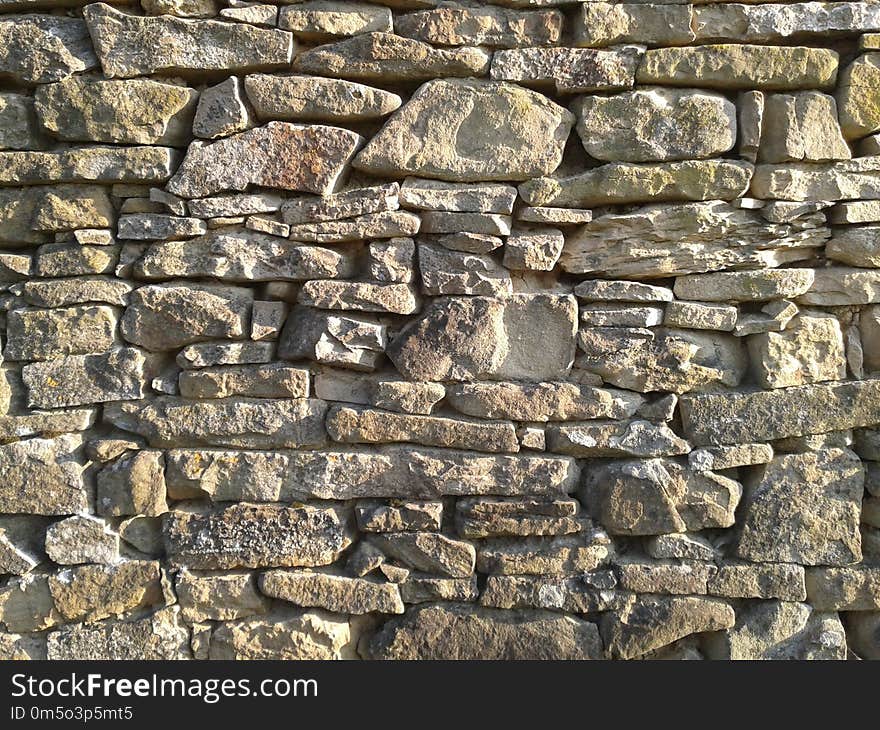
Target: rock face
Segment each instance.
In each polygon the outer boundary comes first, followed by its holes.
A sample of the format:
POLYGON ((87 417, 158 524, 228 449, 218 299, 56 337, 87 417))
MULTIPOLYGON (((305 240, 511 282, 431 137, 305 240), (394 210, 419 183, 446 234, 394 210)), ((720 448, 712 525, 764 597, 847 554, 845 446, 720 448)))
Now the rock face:
POLYGON ((467 659, 601 659, 602 651, 596 625, 571 616, 539 611, 529 612, 513 612, 494 609, 477 609, 464 606, 428 605, 412 609, 402 618, 391 621, 370 643, 369 654, 374 659, 425 659, 444 660, 467 659))
POLYGON ((571 113, 538 94, 507 83, 444 80, 429 82, 422 86, 355 159, 354 166, 375 174, 385 174, 398 170, 427 177, 456 181, 489 180, 523 180, 554 171, 561 161, 563 148, 574 120, 571 113), (424 129, 432 129, 432 135, 425 137, 424 129))
POLYGON ((736 107, 720 94, 707 92, 656 88, 629 92, 615 96, 584 96, 575 101, 573 110, 578 119, 577 131, 587 153, 596 159, 617 162, 656 162, 713 157, 732 149, 736 135, 736 107), (626 128, 619 127, 616 123, 622 117, 630 121, 626 128))
POLYGON ((466 380, 479 378, 540 380, 567 375, 574 353, 574 336, 576 324, 576 304, 573 298, 548 295, 517 295, 505 301, 476 297, 468 299, 456 298, 439 299, 417 320, 401 333, 389 349, 388 354, 399 370, 408 378, 414 380, 466 380), (545 349, 544 342, 553 342, 553 350, 545 349))
POLYGON ((860 561, 862 556, 859 529, 860 502, 864 481, 863 469, 858 458, 850 450, 831 449, 813 453, 778 456, 763 468, 753 484, 747 484, 743 529, 737 548, 737 554, 747 560, 789 562, 807 565, 844 565, 860 561))
POLYGON ((174 194, 192 198, 207 196, 226 190, 244 191, 251 184, 323 194, 335 191, 350 159, 363 140, 360 136, 347 130, 333 127, 296 125, 284 122, 271 122, 267 125, 209 144, 193 141, 182 164, 167 187, 174 194), (290 159, 298 160, 295 166, 290 165, 290 159))
POLYGON ((141 17, 123 13, 103 3, 86 6, 83 13, 104 73, 109 78, 126 78, 154 73, 183 74, 205 74, 283 68, 291 63, 293 52, 292 34, 273 29, 265 29, 237 23, 222 23, 211 20, 185 20, 168 16, 141 17))
POLYGON ((74 660, 601 659, 880 659, 880 3, 677 0, 290 0, 275 4, 242 0, 0 0, 0 659, 74 660))

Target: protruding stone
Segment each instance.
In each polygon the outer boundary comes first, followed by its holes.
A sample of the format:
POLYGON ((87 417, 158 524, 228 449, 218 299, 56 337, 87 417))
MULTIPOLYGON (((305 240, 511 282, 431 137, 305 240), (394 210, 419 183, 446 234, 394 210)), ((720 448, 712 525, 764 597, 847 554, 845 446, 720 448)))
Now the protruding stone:
POLYGON ((86 25, 81 19, 61 16, 33 14, 29 15, 3 15, 0 21, 0 77, 24 84, 41 84, 59 81, 79 72, 90 70, 98 65, 86 25))
POLYGON ((407 103, 367 145, 354 162, 356 167, 375 174, 398 175, 402 172, 453 181, 498 180, 523 180, 553 172, 561 161, 563 148, 574 120, 571 113, 539 94, 508 83, 461 80, 435 80, 421 86, 407 103), (424 131, 429 128, 433 131, 427 138, 424 131), (475 147, 471 141, 484 140, 475 147))
POLYGON ((404 610, 399 588, 391 582, 382 582, 366 578, 355 578, 318 571, 300 571, 272 570, 262 574, 260 578, 260 589, 265 595, 305 607, 314 607, 346 614, 365 614, 369 613, 402 614, 404 610))
POLYGON ((317 193, 324 195, 335 191, 352 157, 363 140, 360 135, 345 129, 320 125, 298 125, 285 122, 271 122, 263 126, 240 133, 210 144, 195 141, 191 144, 185 158, 166 188, 171 192, 186 198, 203 197, 227 190, 243 191, 253 185, 317 193))

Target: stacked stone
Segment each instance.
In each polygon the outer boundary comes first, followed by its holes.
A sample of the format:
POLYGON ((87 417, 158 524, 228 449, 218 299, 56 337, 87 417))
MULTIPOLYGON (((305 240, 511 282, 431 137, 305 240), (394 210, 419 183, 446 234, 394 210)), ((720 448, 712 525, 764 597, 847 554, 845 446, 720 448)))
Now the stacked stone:
POLYGON ((0 657, 157 659, 442 658, 880 658, 880 16, 876 2, 664 4, 515 0, 461 4, 432 0, 260 2, 204 0, 141 0, 141 4, 0 0, 0 326, 0 657))

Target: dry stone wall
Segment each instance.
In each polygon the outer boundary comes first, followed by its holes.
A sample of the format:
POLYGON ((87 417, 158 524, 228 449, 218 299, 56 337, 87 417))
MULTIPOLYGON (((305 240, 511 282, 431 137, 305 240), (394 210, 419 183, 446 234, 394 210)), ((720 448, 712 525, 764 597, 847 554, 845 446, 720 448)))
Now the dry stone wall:
POLYGON ((621 3, 544 0, 255 3, 242 0, 142 0, 140 5, 59 0, 0 0, 0 289, 3 358, 0 393, 0 655, 6 658, 623 658, 880 658, 880 179, 880 2, 621 3))

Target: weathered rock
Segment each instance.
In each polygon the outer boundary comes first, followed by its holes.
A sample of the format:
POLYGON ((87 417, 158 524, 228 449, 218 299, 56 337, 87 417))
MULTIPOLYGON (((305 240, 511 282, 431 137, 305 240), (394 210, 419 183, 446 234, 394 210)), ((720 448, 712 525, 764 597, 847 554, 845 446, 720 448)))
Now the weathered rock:
POLYGON ((445 495, 513 495, 557 496, 575 490, 579 472, 575 459, 567 457, 474 454, 469 452, 397 446, 388 446, 359 451, 263 453, 257 452, 210 450, 194 451, 176 449, 168 452, 167 478, 169 487, 200 491, 218 501, 241 500, 275 501, 300 499, 417 498, 430 499, 445 495))
POLYGON ((523 609, 534 608, 559 610, 577 613, 594 613, 599 611, 618 610, 624 603, 625 594, 615 590, 616 579, 611 571, 604 570, 575 576, 557 575, 489 575, 484 590, 480 597, 480 605, 506 609, 523 609))
POLYGON ((483 49, 468 47, 449 49, 435 49, 431 45, 389 33, 375 32, 362 34, 344 40, 310 49, 299 54, 294 61, 294 69, 301 72, 366 81, 382 81, 425 80, 440 76, 467 77, 484 75, 489 67, 491 55, 483 49))
POLYGON ((285 241, 276 237, 254 232, 221 230, 183 242, 163 242, 152 245, 135 265, 135 273, 139 278, 156 279, 179 277, 201 278, 206 277, 235 282, 258 281, 298 281, 353 276, 357 269, 354 251, 342 246, 327 248, 285 241))
POLYGON ((445 397, 445 389, 443 385, 436 383, 417 383, 401 380, 383 380, 376 381, 374 393, 368 402, 382 409, 404 413, 428 415, 433 412, 435 405, 445 397))
POLYGON ((106 306, 81 306, 49 310, 43 309, 15 309, 7 315, 7 340, 4 355, 8 360, 49 360, 61 356, 100 353, 110 349, 114 342, 114 335, 118 318, 116 309, 106 306))
POLYGON ((407 325, 389 347, 388 354, 400 372, 408 379, 431 381, 485 379, 550 380, 567 376, 573 358, 577 308, 574 297, 543 294, 520 294, 502 301, 488 298, 444 298, 431 301, 420 318, 407 325))
POLYGON ((691 634, 724 630, 732 627, 735 622, 734 609, 728 604, 720 599, 691 596, 643 596, 634 598, 619 612, 614 611, 604 614, 600 627, 603 640, 610 655, 616 658, 633 658, 669 644, 691 634))
MULTIPOLYGON (((376 186, 353 189, 325 196, 302 196, 286 200, 281 207, 283 221, 295 227, 301 224, 310 224, 359 217, 374 213, 383 213, 387 211, 397 211, 399 207, 398 195, 401 189, 397 182, 376 186)), ((407 219, 397 215, 393 220, 403 221, 407 219)), ((316 231, 324 230, 315 226, 316 231)))
POLYGON ((519 46, 548 46, 557 44, 562 34, 563 15, 557 10, 538 10, 522 11, 491 6, 473 6, 444 5, 433 9, 404 14, 395 19, 395 30, 401 35, 436 45, 451 46, 469 45, 507 48, 519 46))
POLYGON ((769 563, 758 564, 727 562, 719 565, 717 570, 708 580, 708 592, 712 595, 733 598, 748 598, 771 599, 775 598, 788 601, 803 601, 807 598, 803 566, 784 563, 779 564, 769 563))
POLYGON ((364 3, 352 2, 342 4, 325 0, 311 0, 282 8, 279 13, 278 26, 283 29, 292 31, 296 37, 311 41, 320 41, 372 32, 392 32, 392 15, 389 9, 364 3))
POLYGON ((144 397, 147 377, 145 369, 146 363, 143 353, 135 348, 119 348, 104 354, 67 356, 24 366, 22 370, 22 378, 28 389, 28 405, 33 408, 55 408, 121 400, 132 400, 144 397))
POLYGON ((831 315, 813 316, 802 314, 794 318, 784 331, 753 335, 748 338, 748 344, 752 371, 758 383, 764 387, 773 388, 802 385, 831 380, 842 380, 846 378, 846 364, 843 335, 838 320, 831 315))
POLYGON ((442 502, 407 502, 400 504, 368 503, 360 504, 354 509, 360 531, 373 532, 430 531, 438 532, 441 528, 443 507, 442 502))
POLYGON ((324 194, 335 192, 352 156, 363 141, 360 135, 345 129, 320 125, 298 125, 285 122, 271 122, 263 126, 243 132, 209 144, 192 142, 185 158, 166 188, 171 192, 186 198, 203 197, 227 190, 245 191, 249 185, 256 185, 324 194))
MULTIPOLYGON (((880 227, 873 225, 865 226, 849 226, 835 229, 826 247, 826 257, 838 261, 848 266, 859 267, 880 268, 880 227)), ((844 219, 836 222, 849 222, 844 219)), ((834 273, 842 273, 838 270, 834 273)))
POLYGON ((406 237, 414 235, 419 231, 421 224, 419 217, 405 211, 391 210, 368 214, 345 220, 338 220, 315 223, 304 223, 290 227, 289 235, 290 239, 319 243, 337 243, 374 238, 384 239, 402 236, 406 237))
POLYGON ((880 175, 880 157, 871 156, 826 163, 791 163, 779 165, 758 165, 755 169, 749 193, 757 198, 793 201, 822 201, 827 200, 880 199, 880 185, 877 180, 880 175))
POLYGON ((86 71, 99 65, 92 47, 86 25, 81 19, 47 15, 4 15, 0 24, 0 77, 23 84, 41 84, 59 81, 79 72, 86 71))
POLYGON ((862 565, 849 567, 810 568, 806 573, 806 595, 809 602, 815 609, 823 611, 874 611, 880 609, 880 567, 862 565))
POLYGON ((0 146, 0 150, 9 149, 17 150, 40 149, 46 145, 46 141, 43 137, 34 110, 34 100, 30 97, 21 94, 9 93, 1 93, 0 98, 0 146))
POLYGON ((877 89, 880 82, 880 53, 866 53, 856 57, 841 73, 836 94, 840 123, 843 133, 847 139, 857 139, 880 129, 880 111, 877 104, 877 89))
POLYGON ((575 45, 598 47, 633 42, 656 46, 673 46, 690 44, 694 39, 694 32, 691 27, 693 9, 690 5, 668 4, 590 2, 581 5, 574 29, 575 45))
POLYGON ((269 362, 272 358, 274 353, 274 345, 270 342, 248 342, 210 342, 191 344, 182 349, 175 360, 176 364, 185 369, 192 368, 198 368, 230 364, 261 364, 269 362))
POLYGON ((266 614, 269 609, 269 601, 258 591, 256 577, 250 572, 234 572, 218 574, 195 574, 184 569, 178 573, 175 583, 175 587, 183 618, 189 622, 196 623, 210 620, 229 621, 257 614, 266 614))
POLYGON ((301 75, 280 76, 256 74, 247 76, 244 83, 246 94, 260 120, 267 121, 275 120, 301 122, 306 121, 341 123, 380 118, 386 116, 401 106, 402 100, 397 94, 348 81, 301 75))
POLYGON ((657 162, 715 157, 731 149, 736 141, 736 110, 734 105, 720 94, 703 91, 649 88, 612 96, 580 96, 571 107, 578 119, 577 132, 587 153, 598 160, 632 162, 657 162), (627 127, 616 126, 614 122, 622 118, 629 120, 627 127))
POLYGON ((880 301, 880 275, 878 271, 845 267, 824 269, 816 269, 814 280, 808 291, 804 293, 798 298, 798 302, 809 305, 827 306, 869 304, 880 301))
POLYGON ((517 195, 515 187, 493 183, 458 183, 408 177, 400 188, 400 202, 403 207, 420 210, 474 213, 489 213, 511 215, 517 195))
POLYGON ((676 301, 667 304, 664 311, 663 324, 669 327, 675 327, 723 331, 734 331, 738 316, 738 310, 735 306, 720 304, 710 304, 698 302, 676 301))
POLYGON ((822 161, 850 159, 852 155, 839 126, 837 108, 834 98, 818 92, 807 91, 791 94, 768 94, 765 99, 762 119, 763 125, 757 159, 761 163, 777 163, 793 161, 822 161))
POLYGON ((370 243, 367 248, 367 263, 366 268, 370 279, 384 283, 411 283, 415 278, 415 257, 416 249, 414 241, 409 238, 393 238, 386 241, 375 241, 370 243))
POLYGON ((454 181, 497 180, 522 180, 553 172, 561 161, 564 144, 574 120, 571 113, 539 94, 507 83, 464 80, 435 80, 423 85, 356 157, 354 167, 376 174, 397 175, 401 172, 454 181), (429 128, 433 131, 427 137, 424 131, 429 128))
POLYGON ((182 145, 188 142, 198 94, 194 89, 143 79, 119 81, 101 81, 87 80, 81 77, 72 77, 60 82, 39 87, 35 95, 35 107, 42 126, 59 139, 70 141, 87 141, 117 143, 182 145))
POLYGON ((243 339, 247 331, 253 294, 249 289, 180 282, 143 286, 130 294, 130 303, 121 321, 121 333, 127 341, 150 350, 172 350, 188 344, 219 338, 243 339))
POLYGON ((422 532, 402 532, 400 533, 382 533, 374 534, 369 537, 370 542, 388 556, 401 561, 411 568, 432 574, 437 574, 460 578, 470 576, 474 571, 476 552, 474 546, 468 542, 452 539, 438 533, 422 532))
POLYGON ((195 136, 204 139, 213 139, 245 130, 250 124, 249 112, 245 104, 241 81, 238 77, 233 76, 225 81, 202 91, 198 103, 193 120, 192 131, 195 136))
POLYGON ((604 462, 585 473, 581 495, 591 514, 610 533, 628 535, 653 535, 714 527, 728 527, 734 524, 734 513, 742 495, 742 487, 737 481, 709 472, 697 472, 670 459, 649 459, 645 460, 619 460, 604 462))
POLYGON ((412 314, 418 310, 420 302, 416 291, 412 286, 404 284, 378 284, 367 282, 355 282, 331 280, 310 280, 304 284, 298 297, 298 303, 308 306, 323 309, 401 314, 412 314))
POLYGON ((291 311, 281 332, 278 349, 278 357, 294 360, 308 358, 316 361, 359 370, 374 370, 382 359, 387 340, 386 327, 370 315, 349 315, 298 306, 291 311))
POLYGON ((47 642, 48 656, 51 660, 166 660, 189 658, 189 630, 179 619, 177 608, 173 607, 160 610, 145 618, 128 621, 107 621, 96 624, 71 625, 49 634, 47 642))
POLYGON ((556 265, 564 246, 564 236, 560 230, 547 227, 531 227, 514 230, 508 237, 505 244, 503 262, 504 266, 512 270, 552 271, 556 265))
POLYGON ((440 660, 475 659, 602 659, 601 642, 595 625, 571 616, 543 611, 517 612, 457 605, 428 605, 412 608, 402 618, 389 621, 371 640, 368 651, 371 657, 377 659, 429 659, 440 660))
POLYGON ((644 420, 626 421, 596 421, 581 423, 553 424, 547 428, 547 447, 550 452, 567 454, 581 458, 630 456, 645 457, 676 456, 690 452, 690 444, 677 436, 666 424, 653 424, 644 420))
POLYGON ((674 290, 677 297, 685 299, 712 301, 763 301, 798 296, 810 290, 816 276, 813 269, 771 269, 763 271, 751 271, 698 274, 676 278, 674 290))
POLYGON ((46 555, 55 562, 64 565, 91 563, 111 564, 119 561, 119 535, 111 530, 106 522, 90 516, 76 515, 54 523, 46 530, 45 543, 46 555))
POLYGON ((829 449, 821 451, 777 456, 747 480, 742 530, 736 550, 738 556, 747 560, 789 562, 807 565, 843 565, 862 560, 861 543, 858 528, 864 480, 864 471, 858 458, 849 449, 829 449))
POLYGON ((421 274, 422 291, 427 295, 473 295, 502 296, 513 293, 513 285, 509 272, 490 256, 464 253, 450 250, 441 245, 420 242, 418 246, 419 269, 421 274))
POLYGON ((716 382, 731 386, 737 385, 744 376, 747 366, 747 358, 738 338, 719 333, 667 328, 645 329, 617 327, 589 327, 580 329, 578 343, 584 354, 577 361, 579 367, 598 374, 607 382, 616 386, 640 392, 667 391, 682 393, 716 382))
POLYGON ((696 470, 708 471, 725 469, 768 463, 774 456, 773 448, 768 444, 750 443, 726 446, 705 447, 693 450, 688 455, 689 465, 696 470))
POLYGON ((838 64, 838 54, 830 50, 817 48, 756 45, 719 44, 698 46, 694 48, 660 48, 646 51, 636 76, 639 84, 660 84, 682 86, 706 86, 724 89, 756 89, 779 90, 832 87, 836 79, 838 64))
POLYGON ((85 7, 83 13, 105 76, 112 78, 124 78, 163 72, 187 76, 276 69, 289 66, 293 55, 293 39, 290 33, 274 29, 265 29, 238 23, 224 23, 211 20, 184 20, 165 15, 141 17, 120 12, 102 2, 85 7))
POLYGON ((770 660, 847 659, 846 635, 838 617, 834 614, 815 612, 807 604, 778 601, 751 603, 744 611, 738 611, 735 625, 707 638, 707 648, 709 656, 716 659, 739 660, 770 660))
POLYGON ((691 394, 682 397, 680 403, 684 433, 690 441, 699 445, 748 443, 756 441, 770 441, 783 438, 874 424, 880 420, 880 381, 868 380, 855 382, 819 384, 767 391, 691 394))
POLYGON ((127 560, 113 565, 81 565, 68 568, 57 574, 49 576, 48 584, 55 608, 64 621, 96 621, 108 617, 122 615, 135 610, 164 605, 164 599, 159 564, 154 561, 127 560))
POLYGON ((519 450, 514 424, 510 422, 487 422, 475 419, 438 416, 399 414, 373 409, 349 407, 336 405, 328 411, 326 424, 327 430, 333 440, 345 443, 382 443, 407 442, 430 446, 450 448, 466 448, 478 451, 495 452, 515 452, 519 450))
POLYGON ((438 601, 450 601, 460 603, 470 603, 476 601, 479 595, 476 575, 469 578, 438 578, 412 573, 399 585, 401 596, 405 604, 411 604, 426 603, 438 601))
POLYGON ((149 517, 161 515, 168 511, 164 473, 165 460, 162 451, 140 450, 128 455, 124 455, 98 472, 96 479, 96 511, 103 516, 115 517, 120 516, 141 515, 149 517))
POLYGON ((162 447, 212 445, 251 448, 294 448, 323 446, 327 439, 323 424, 327 403, 316 399, 289 399, 229 398, 206 401, 191 401, 171 396, 163 396, 150 401, 113 404, 105 407, 104 419, 118 427, 144 436, 153 445, 162 447))
POLYGON ((49 183, 83 182, 144 184, 163 183, 170 177, 178 161, 178 152, 172 148, 156 146, 105 147, 99 146, 73 147, 52 151, 14 151, 0 152, 0 185, 41 185, 49 183))
POLYGON ((620 587, 625 590, 640 593, 671 595, 706 595, 708 580, 713 576, 716 570, 715 566, 705 562, 651 561, 640 558, 624 557, 615 562, 615 567, 620 587))
POLYGON ((167 553, 175 565, 208 570, 242 568, 316 566, 331 564, 351 544, 352 539, 344 512, 333 508, 307 506, 289 507, 270 505, 237 504, 217 511, 202 514, 172 511, 165 518, 163 535, 167 553))
POLYGON ((533 536, 569 534, 582 531, 583 522, 576 517, 580 507, 576 500, 564 499, 549 501, 532 499, 515 501, 484 498, 460 499, 456 505, 456 528, 459 534, 467 538, 481 538, 495 536, 533 536))
POLYGON ((451 406, 462 413, 480 418, 509 419, 519 421, 565 421, 603 418, 620 419, 632 416, 643 402, 643 398, 637 394, 564 382, 523 383, 513 382, 475 382, 451 385, 446 388, 446 398, 451 406))
POLYGON ((346 617, 317 610, 312 611, 276 612, 265 617, 249 618, 224 623, 211 634, 208 658, 222 660, 323 660, 348 659, 356 657, 351 628, 346 617))
POLYGON ((325 572, 273 570, 263 573, 260 579, 260 589, 265 595, 306 607, 314 607, 346 614, 365 614, 370 613, 401 614, 405 611, 399 589, 395 584, 364 578, 353 578, 325 572))
POLYGON ((307 371, 280 363, 272 363, 258 366, 221 366, 181 372, 179 378, 180 395, 187 398, 225 398, 233 396, 272 398, 307 398, 309 391, 309 375, 307 371))
POLYGON ((669 533, 649 538, 646 544, 646 552, 652 557, 658 559, 680 559, 689 560, 712 561, 717 557, 718 552, 707 539, 697 534, 683 533, 669 533))
POLYGON ((520 195, 531 206, 588 207, 645 202, 667 202, 713 200, 732 200, 745 194, 752 176, 752 167, 749 163, 730 160, 694 160, 690 161, 637 165, 629 163, 610 163, 570 177, 533 179, 518 186, 520 195))

